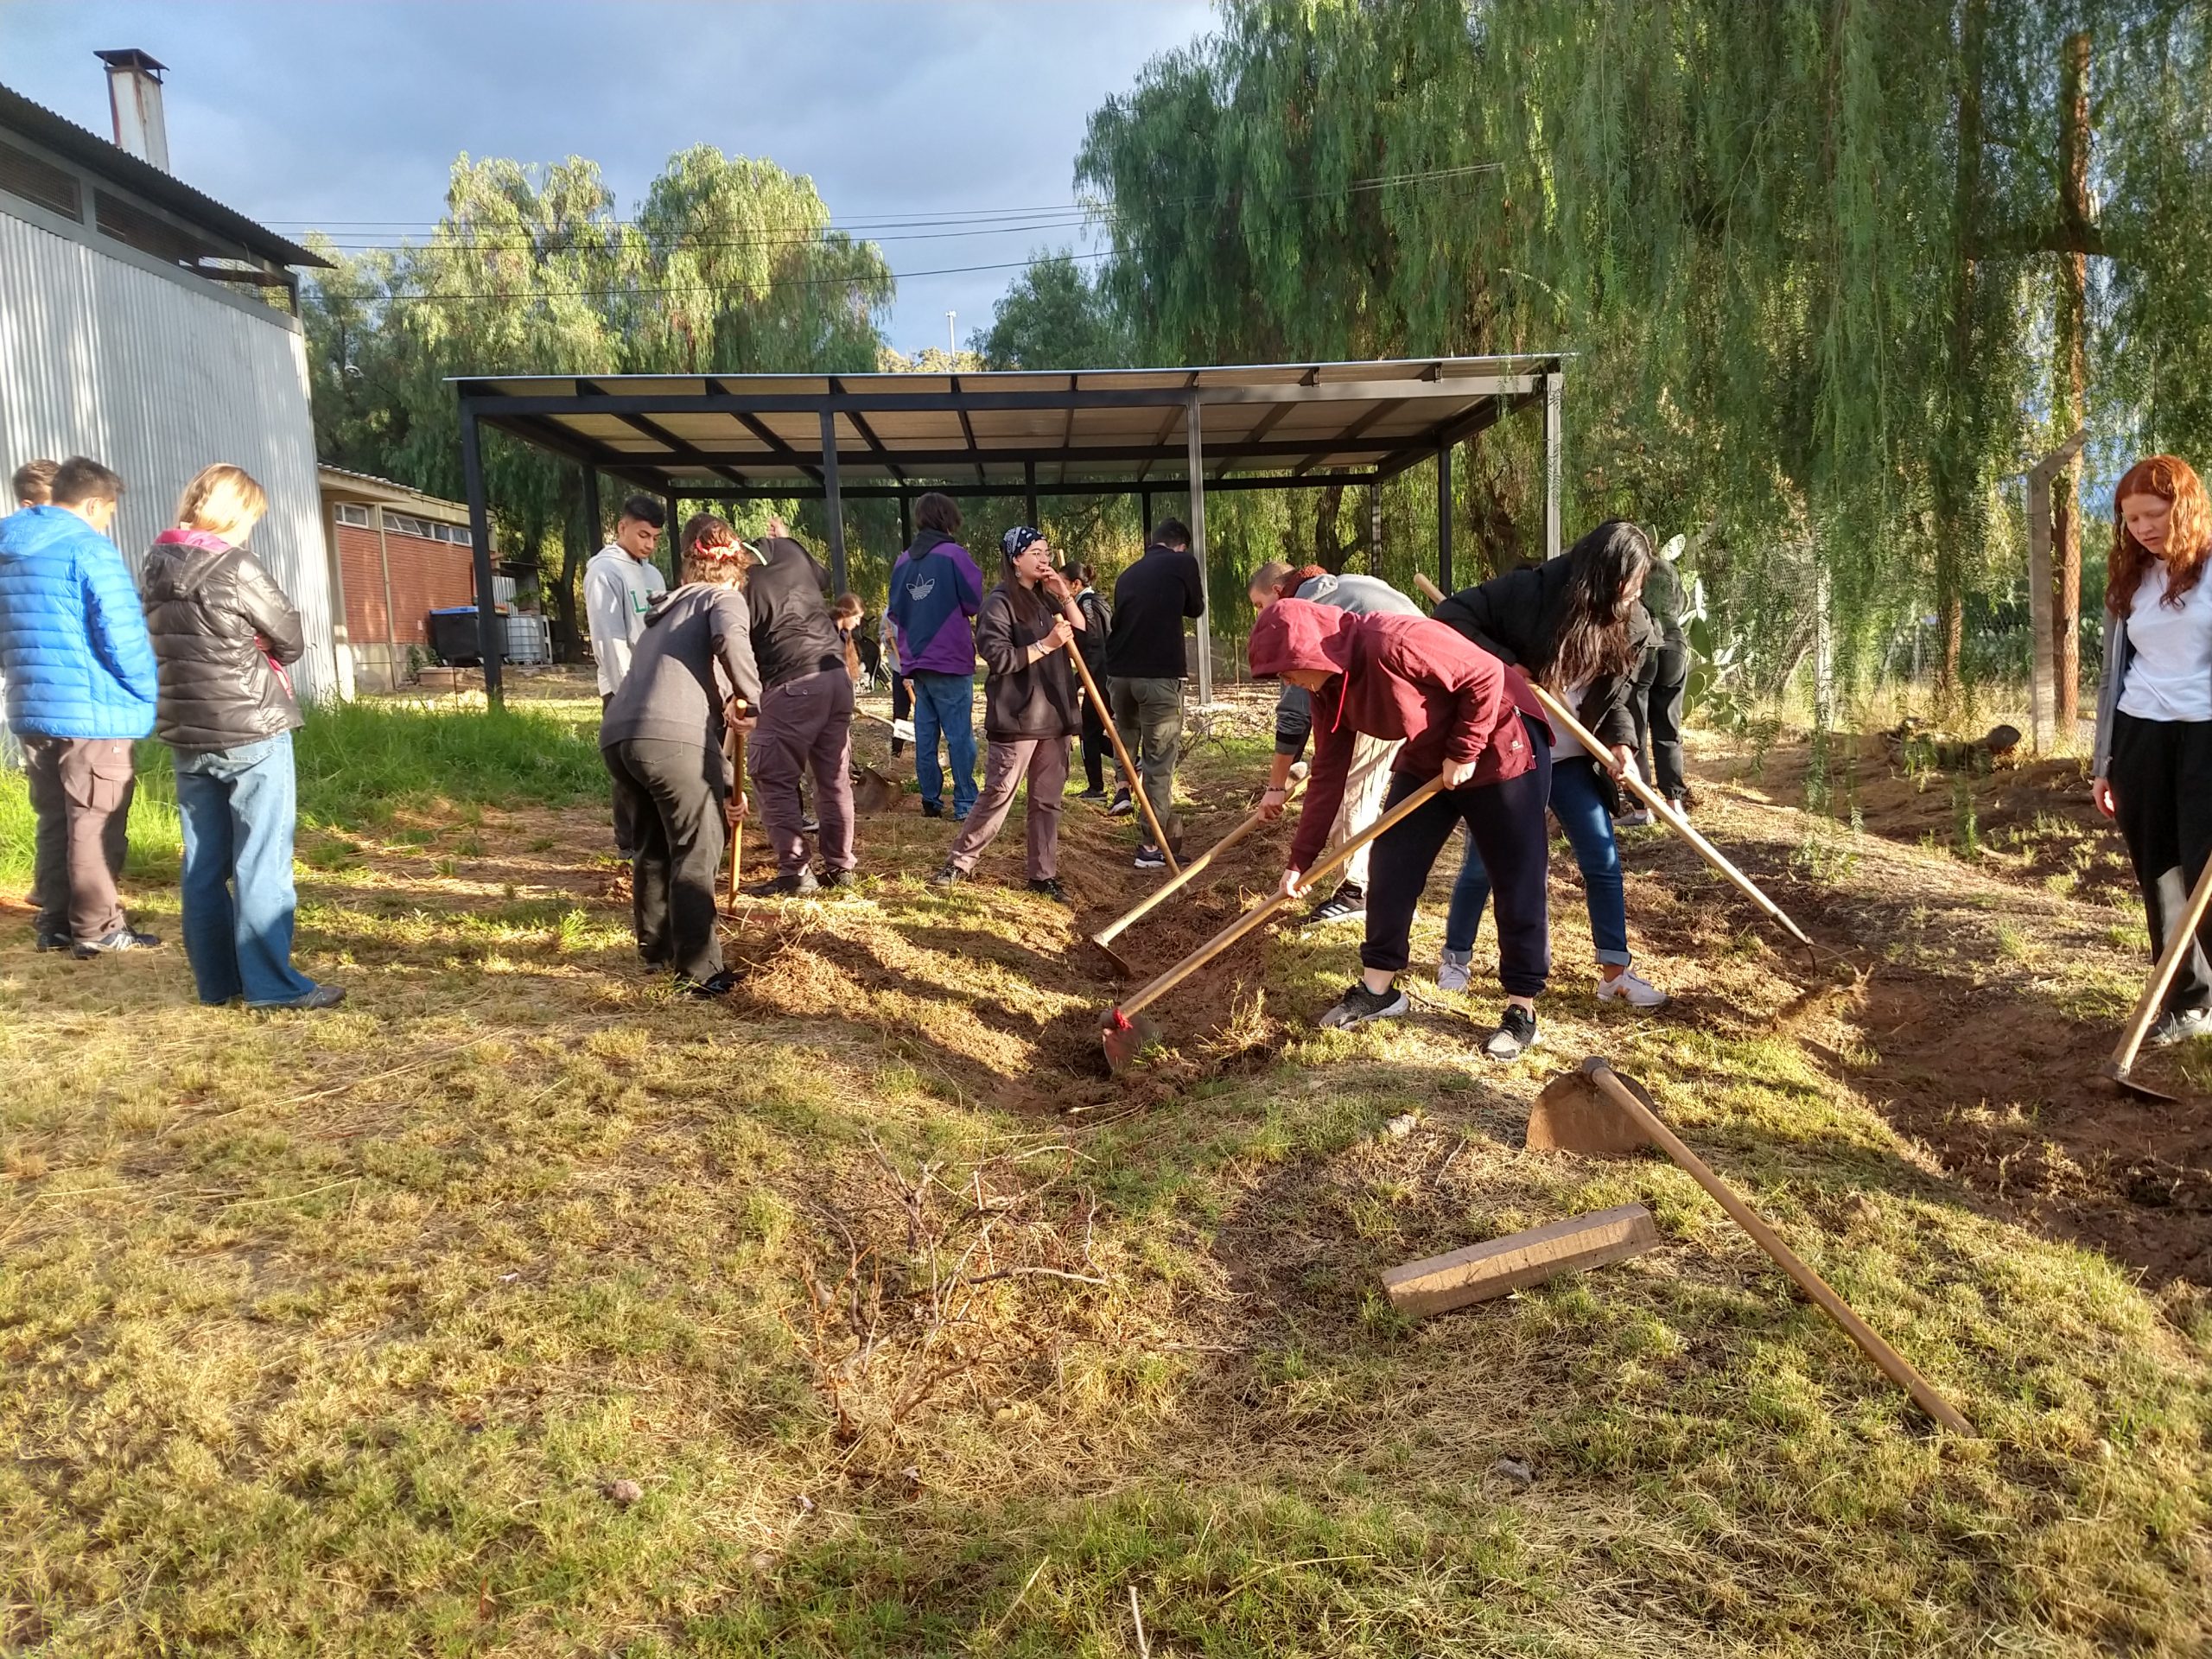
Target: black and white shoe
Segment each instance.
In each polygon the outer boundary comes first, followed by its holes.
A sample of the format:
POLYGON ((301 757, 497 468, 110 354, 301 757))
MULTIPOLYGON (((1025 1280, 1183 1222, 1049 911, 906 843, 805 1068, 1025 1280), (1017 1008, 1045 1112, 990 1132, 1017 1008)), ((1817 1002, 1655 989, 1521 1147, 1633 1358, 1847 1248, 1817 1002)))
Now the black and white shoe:
POLYGON ((1166 868, 1166 857, 1160 848, 1147 843, 1139 847, 1134 860, 1134 868, 1140 870, 1158 870, 1166 868))
POLYGON ((745 887, 742 890, 746 895, 755 898, 777 899, 805 896, 818 892, 820 885, 811 870, 803 867, 795 872, 784 873, 768 880, 745 887))
POLYGON ((67 951, 73 942, 67 932, 54 932, 36 929, 34 938, 35 950, 41 953, 50 951, 67 951))
POLYGON ((799 828, 802 834, 808 836, 818 836, 820 832, 819 822, 815 816, 810 814, 803 817, 799 828))
POLYGON ((1354 982, 1337 1004, 1322 1015, 1318 1024, 1324 1029, 1348 1029, 1375 1020, 1402 1016, 1407 1013, 1410 1003, 1407 994, 1395 984, 1380 993, 1369 990, 1363 982, 1354 982))
POLYGON ((2168 1046, 2195 1038, 2212 1035, 2212 1009, 2189 1009, 2165 1012, 2153 1026, 2145 1041, 2156 1048, 2168 1046))
POLYGON ((948 861, 929 877, 931 885, 943 888, 948 888, 971 880, 971 873, 948 861))
POLYGON ((1029 892, 1045 896, 1062 904, 1069 903, 1068 896, 1057 877, 1030 879, 1027 884, 1029 892))
POLYGON ((1086 788, 1074 798, 1079 801, 1095 804, 1107 804, 1109 799, 1108 793, 1103 787, 1094 788, 1086 788))
POLYGON ((1502 1062, 1513 1060, 1539 1043, 1540 1038, 1533 1013, 1516 1004, 1509 1004, 1504 1010, 1499 1027, 1484 1045, 1483 1052, 1487 1059, 1502 1062))
POLYGON ((1340 886, 1334 894, 1315 906, 1305 918, 1303 924, 1308 925, 1347 921, 1363 920, 1365 912, 1363 888, 1347 883, 1340 886))
POLYGON ((345 1001, 346 994, 343 987, 333 984, 319 984, 298 997, 285 1001, 264 1002, 248 1002, 247 1007, 258 1011, 291 1010, 297 1011, 323 1011, 338 1007, 345 1001))
POLYGON ((696 980, 686 975, 677 975, 677 988, 683 995, 700 999, 718 998, 728 995, 736 988, 738 980, 734 973, 726 969, 715 973, 702 980, 696 980))
POLYGON ((849 888, 856 886, 861 878, 858 868, 843 868, 825 866, 817 874, 817 879, 818 887, 826 889, 849 888))
POLYGON ((1116 789, 1109 808, 1109 815, 1114 817, 1124 817, 1135 812, 1135 804, 1130 791, 1125 787, 1116 789))
POLYGON ((139 932, 125 925, 96 939, 73 939, 71 944, 72 955, 78 959, 86 960, 105 954, 154 949, 161 946, 162 941, 157 936, 139 932))

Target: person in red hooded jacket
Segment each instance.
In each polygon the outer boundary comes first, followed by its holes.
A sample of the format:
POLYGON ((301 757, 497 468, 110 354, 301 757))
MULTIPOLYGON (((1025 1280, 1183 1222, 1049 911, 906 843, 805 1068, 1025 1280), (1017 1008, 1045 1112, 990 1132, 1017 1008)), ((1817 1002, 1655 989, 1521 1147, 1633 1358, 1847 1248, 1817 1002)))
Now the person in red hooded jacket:
POLYGON ((1408 962, 1412 920, 1434 861, 1456 827, 1464 822, 1494 880, 1501 982, 1508 1003, 1484 1055, 1510 1060, 1537 1041, 1533 1000, 1543 990, 1549 970, 1544 815, 1549 791, 1549 747, 1534 740, 1521 715, 1533 700, 1511 671, 1447 626, 1421 616, 1359 613, 1290 598, 1269 606, 1255 625, 1249 649, 1253 672, 1301 686, 1312 694, 1314 757, 1281 887, 1294 898, 1330 835, 1358 735, 1402 741, 1385 806, 1391 809, 1429 779, 1440 777, 1446 787, 1374 842, 1361 958, 1363 973, 1319 1023, 1338 1029, 1405 1013, 1408 999, 1394 983, 1408 962))

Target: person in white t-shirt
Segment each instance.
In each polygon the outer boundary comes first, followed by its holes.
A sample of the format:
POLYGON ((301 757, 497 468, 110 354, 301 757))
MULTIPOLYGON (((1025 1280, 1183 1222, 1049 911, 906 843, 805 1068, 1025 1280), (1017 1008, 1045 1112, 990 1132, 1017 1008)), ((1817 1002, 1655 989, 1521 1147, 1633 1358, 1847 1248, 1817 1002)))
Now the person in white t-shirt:
MULTIPOLYGON (((652 561, 666 515, 661 501, 640 492, 625 499, 610 543, 590 560, 584 573, 583 589, 588 632, 597 672, 597 684, 603 709, 627 675, 634 646, 644 631, 645 618, 653 601, 666 591, 666 582, 652 561)), ((618 855, 626 860, 633 857, 637 842, 620 792, 614 797, 613 825, 618 855)))
MULTIPOLYGON (((2195 471, 2177 456, 2156 455, 2134 465, 2116 487, 2114 540, 2108 563, 2105 639, 2092 788, 2092 801, 2119 824, 2143 894, 2153 957, 2162 953, 2212 850, 2212 582, 2205 580, 2212 550, 2212 503, 2195 471)), ((2196 944, 2183 957, 2148 1041, 2159 1046, 2212 1033, 2212 963, 2208 963, 2206 930, 2200 926, 2196 944)))

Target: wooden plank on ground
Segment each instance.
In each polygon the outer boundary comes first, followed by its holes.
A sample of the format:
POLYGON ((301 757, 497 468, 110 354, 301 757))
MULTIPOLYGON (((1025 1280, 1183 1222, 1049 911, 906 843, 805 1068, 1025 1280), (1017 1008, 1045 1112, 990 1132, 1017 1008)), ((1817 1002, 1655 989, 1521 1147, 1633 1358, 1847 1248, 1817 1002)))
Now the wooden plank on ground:
POLYGON ((1630 1205, 1568 1219, 1387 1270, 1381 1277, 1393 1307, 1413 1317, 1423 1317, 1501 1296, 1567 1273, 1587 1270, 1648 1251, 1661 1242, 1649 1212, 1643 1205, 1630 1205))

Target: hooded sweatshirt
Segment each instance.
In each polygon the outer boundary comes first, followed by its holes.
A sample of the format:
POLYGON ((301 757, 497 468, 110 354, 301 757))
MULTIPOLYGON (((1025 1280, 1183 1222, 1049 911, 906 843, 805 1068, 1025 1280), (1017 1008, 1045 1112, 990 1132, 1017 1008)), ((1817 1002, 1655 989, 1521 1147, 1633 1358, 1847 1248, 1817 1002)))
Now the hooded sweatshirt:
MULTIPOLYGON (((1313 577, 1298 587, 1294 596, 1357 614, 1424 615, 1414 601, 1377 578, 1357 575, 1324 575, 1313 577)), ((1279 696, 1275 724, 1275 753, 1294 759, 1303 753, 1312 726, 1311 696, 1304 689, 1285 682, 1279 696)))
POLYGON ((602 750, 629 739, 698 745, 702 757, 710 757, 710 775, 729 781, 722 756, 723 704, 733 696, 757 708, 762 691, 751 643, 751 614, 743 590, 693 582, 665 594, 647 613, 629 672, 604 710, 600 734, 602 750))
POLYGON ((982 574, 969 554, 950 537, 925 530, 896 563, 890 577, 887 613, 897 628, 899 658, 904 674, 936 673, 972 677, 976 664, 976 641, 970 621, 980 607, 982 593, 982 574))
POLYGON ((252 744, 299 727, 302 721, 285 668, 303 656, 305 636, 299 614, 274 579, 250 554, 204 531, 172 528, 158 535, 143 568, 145 617, 158 667, 157 735, 172 747, 188 753, 224 751, 252 744))
POLYGON ((751 620, 753 652, 765 690, 844 665, 844 651, 825 598, 830 575, 802 544, 789 537, 767 537, 758 543, 760 564, 748 577, 745 593, 751 620))
POLYGON ((1315 755, 1287 865, 1306 870, 1322 850, 1339 809, 1357 734, 1404 741, 1392 770, 1425 780, 1434 777, 1447 761, 1472 761, 1476 770, 1465 787, 1480 787, 1517 777, 1534 766, 1531 737, 1519 717, 1525 690, 1516 691, 1505 666, 1441 623, 1414 616, 1355 613, 1303 600, 1287 599, 1270 606, 1255 623, 1249 650, 1254 674, 1275 677, 1292 669, 1318 670, 1333 677, 1313 697, 1315 755))
POLYGON ((597 669, 597 684, 602 697, 619 688, 630 666, 632 651, 642 632, 644 618, 652 603, 666 591, 666 582, 652 563, 637 561, 618 546, 608 545, 587 564, 583 584, 588 637, 597 669))

